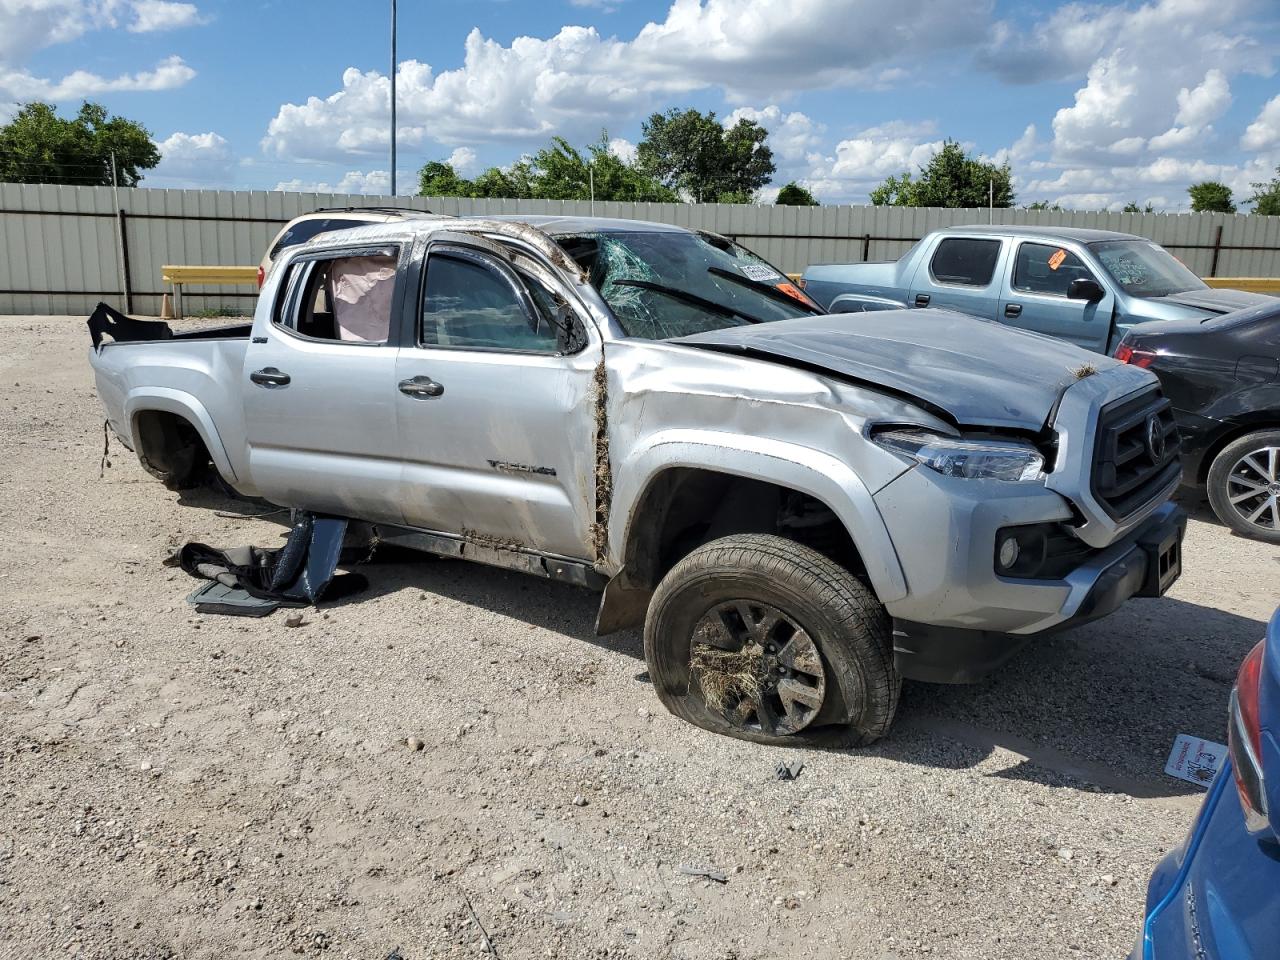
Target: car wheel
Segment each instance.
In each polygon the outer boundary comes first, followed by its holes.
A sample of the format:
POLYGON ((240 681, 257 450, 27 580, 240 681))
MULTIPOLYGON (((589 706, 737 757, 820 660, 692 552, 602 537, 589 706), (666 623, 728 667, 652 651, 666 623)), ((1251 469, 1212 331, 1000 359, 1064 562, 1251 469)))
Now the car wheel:
POLYGON ((1241 437, 1226 446, 1215 458, 1209 471, 1207 483, 1209 500, 1217 517, 1230 528, 1245 536, 1270 543, 1280 543, 1280 430, 1260 430, 1241 437))
POLYGON ((893 719, 902 682, 895 667, 889 616, 867 586, 834 561, 810 548, 774 535, 734 535, 699 546, 677 563, 661 581, 651 601, 645 627, 644 648, 650 676, 660 700, 671 713, 703 729, 756 742, 783 745, 863 746, 883 736, 893 719))

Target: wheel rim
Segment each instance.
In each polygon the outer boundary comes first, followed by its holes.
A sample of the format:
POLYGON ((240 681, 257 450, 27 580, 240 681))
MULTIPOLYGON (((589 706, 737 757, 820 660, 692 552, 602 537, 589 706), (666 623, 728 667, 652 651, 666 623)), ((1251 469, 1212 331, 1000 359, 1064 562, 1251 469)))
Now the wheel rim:
POLYGON ((1247 453, 1233 465, 1227 479, 1227 498, 1233 510, 1248 524, 1270 532, 1280 531, 1280 447, 1266 446, 1247 453))
POLYGON ((821 656, 810 634, 789 615, 772 606, 749 600, 733 600, 711 607, 694 628, 690 653, 691 688, 696 684, 707 707, 740 729, 775 735, 790 735, 806 728, 820 712, 825 699, 826 678, 821 656))

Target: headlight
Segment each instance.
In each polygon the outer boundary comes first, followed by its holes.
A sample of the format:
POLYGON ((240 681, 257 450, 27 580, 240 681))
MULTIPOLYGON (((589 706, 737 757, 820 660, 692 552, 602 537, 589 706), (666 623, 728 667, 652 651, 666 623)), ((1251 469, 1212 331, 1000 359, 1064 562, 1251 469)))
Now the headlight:
POLYGON ((891 429, 873 434, 872 439, 881 446, 912 459, 946 476, 980 479, 994 479, 1010 481, 1037 481, 1043 479, 1044 458, 1031 444, 1022 442, 945 436, 918 429, 891 429))

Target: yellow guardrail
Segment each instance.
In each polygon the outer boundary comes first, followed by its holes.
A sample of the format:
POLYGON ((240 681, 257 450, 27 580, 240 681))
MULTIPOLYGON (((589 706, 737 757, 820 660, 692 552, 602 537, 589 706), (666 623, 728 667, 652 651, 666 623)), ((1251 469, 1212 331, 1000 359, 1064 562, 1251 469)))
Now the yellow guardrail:
POLYGON ((257 266, 162 265, 162 282, 171 284, 173 291, 173 312, 176 319, 183 318, 182 303, 182 290, 184 285, 192 284, 204 286, 217 285, 253 285, 257 283, 257 266))
POLYGON ((1203 279, 1209 287, 1231 289, 1280 296, 1280 278, 1213 277, 1203 279))

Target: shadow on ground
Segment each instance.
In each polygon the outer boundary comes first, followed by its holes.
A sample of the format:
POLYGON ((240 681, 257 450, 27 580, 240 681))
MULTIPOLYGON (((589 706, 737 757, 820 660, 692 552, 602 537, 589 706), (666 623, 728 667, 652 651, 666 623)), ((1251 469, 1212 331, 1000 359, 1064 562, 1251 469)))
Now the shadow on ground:
MULTIPOLYGON (((886 738, 868 750, 890 759, 947 769, 974 769, 1002 750, 1013 754, 1012 765, 985 775, 1061 787, 1082 786, 1139 797, 1196 795, 1200 789, 1163 775, 1163 765, 1176 734, 1183 732, 1224 741, 1226 704, 1237 666, 1265 629, 1260 621, 1166 597, 1133 601, 1102 621, 1033 642, 1011 662, 980 683, 961 687, 905 682, 896 723, 886 738)), ((602 638, 593 633, 599 595, 582 588, 481 565, 396 551, 359 568, 369 581, 368 590, 339 602, 358 606, 407 589, 439 595, 565 635, 638 661, 636 674, 643 674, 642 633, 633 630, 602 638)), ((254 544, 274 547, 288 526, 288 515, 261 501, 230 500, 211 490, 183 491, 181 503, 264 521, 254 544)))

